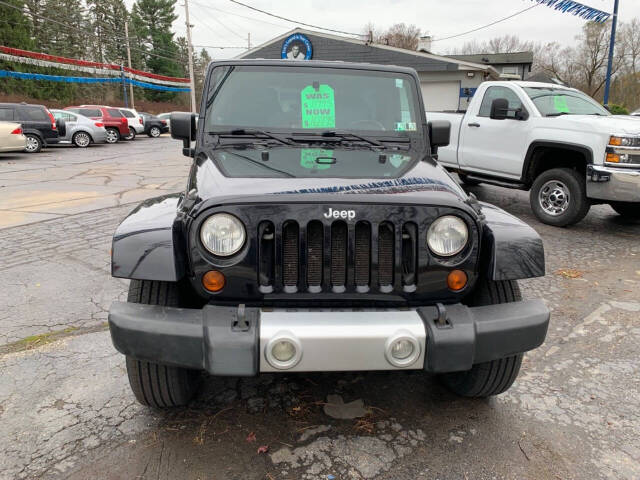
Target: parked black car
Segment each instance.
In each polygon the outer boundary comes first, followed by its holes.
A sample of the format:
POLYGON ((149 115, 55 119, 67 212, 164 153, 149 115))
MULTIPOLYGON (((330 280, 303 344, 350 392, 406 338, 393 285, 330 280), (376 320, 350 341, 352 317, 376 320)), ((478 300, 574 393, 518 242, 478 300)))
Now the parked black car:
POLYGON ((163 133, 167 133, 169 130, 169 126, 167 121, 156 116, 145 112, 138 112, 143 117, 144 121, 144 129, 143 133, 147 134, 150 137, 155 138, 159 137, 163 133))
POLYGON ((540 346, 546 335, 550 313, 542 300, 522 300, 517 280, 545 275, 543 242, 532 228, 506 212, 469 196, 436 161, 437 148, 449 143, 450 122, 426 122, 418 75, 413 69, 390 66, 312 61, 234 60, 209 63, 198 125, 194 114, 172 113, 171 136, 183 141, 183 153, 194 159, 184 193, 159 197, 142 203, 116 228, 112 249, 112 276, 131 279, 127 302, 113 302, 108 315, 114 347, 126 356, 128 379, 139 402, 158 408, 183 404, 193 396, 200 370, 214 375, 253 376, 265 372, 416 370, 440 374, 447 388, 462 396, 483 397, 504 393, 517 378, 524 352, 540 346))
POLYGON ((0 103, 0 121, 13 121, 21 123, 24 134, 27 138, 26 152, 33 153, 39 152, 43 147, 49 144, 58 143, 60 135, 64 136, 64 120, 60 119, 58 122, 45 106, 41 105, 34 105, 23 103, 0 103))

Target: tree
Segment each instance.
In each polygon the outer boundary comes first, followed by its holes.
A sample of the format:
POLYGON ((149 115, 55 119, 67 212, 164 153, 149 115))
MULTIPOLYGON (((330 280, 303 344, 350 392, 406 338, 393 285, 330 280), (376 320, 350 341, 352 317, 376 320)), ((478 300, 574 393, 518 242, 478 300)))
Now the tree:
POLYGON ((13 8, 0 4, 0 17, 3 21, 0 24, 0 44, 9 47, 25 49, 31 49, 35 46, 32 37, 32 25, 28 17, 21 12, 25 8, 24 1, 20 0, 4 0, 8 3, 20 9, 13 8))
POLYGON ((484 42, 480 42, 473 40, 465 43, 460 47, 449 50, 448 55, 462 55, 486 53, 492 54, 499 53, 509 53, 526 51, 530 51, 534 50, 535 46, 534 42, 528 41, 522 41, 517 35, 505 35, 500 37, 496 37, 484 42))
POLYGON ((385 30, 380 30, 371 23, 364 26, 367 35, 372 31, 373 42, 411 50, 417 50, 419 39, 422 34, 421 29, 414 25, 408 25, 404 23, 395 24, 385 30))

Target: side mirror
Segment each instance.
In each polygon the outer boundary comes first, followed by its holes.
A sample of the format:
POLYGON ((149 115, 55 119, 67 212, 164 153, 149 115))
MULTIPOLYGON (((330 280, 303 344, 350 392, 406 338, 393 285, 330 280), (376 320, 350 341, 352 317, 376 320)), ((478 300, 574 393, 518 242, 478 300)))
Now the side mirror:
POLYGON ((171 137, 183 141, 183 155, 193 157, 194 155, 194 150, 190 148, 191 141, 195 141, 197 129, 196 122, 196 114, 183 112, 175 112, 170 114, 170 125, 171 137))
POLYGON ((451 125, 449 121, 441 120, 436 120, 428 123, 428 132, 432 154, 437 154, 438 147, 444 147, 449 145, 450 141, 450 135, 451 125))
POLYGON ((56 122, 56 128, 60 137, 62 137, 66 136, 66 121, 62 118, 57 118, 55 124, 56 122))
POLYGON ((490 113, 490 118, 497 120, 502 120, 506 119, 508 114, 509 110, 508 100, 501 98, 497 98, 492 101, 490 113))

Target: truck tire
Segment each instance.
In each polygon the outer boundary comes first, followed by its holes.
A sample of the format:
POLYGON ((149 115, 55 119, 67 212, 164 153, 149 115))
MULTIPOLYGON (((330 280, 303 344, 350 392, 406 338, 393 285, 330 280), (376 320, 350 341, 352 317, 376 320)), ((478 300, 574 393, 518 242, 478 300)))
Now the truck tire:
POLYGON ((530 204, 534 214, 542 222, 549 225, 562 227, 575 224, 582 220, 588 213, 591 205, 586 195, 585 177, 577 171, 569 168, 555 168, 543 172, 534 180, 530 193, 530 204))
MULTIPOLYGON (((130 386, 138 402, 144 405, 157 408, 175 407, 187 404, 197 391, 199 372, 192 370, 164 365, 152 362, 140 360, 127 356, 126 365, 130 386)), ((180 306, 178 284, 173 282, 167 282, 143 280, 131 280, 127 302, 142 303, 151 305, 172 306, 176 307, 180 306)))
MULTIPOLYGON (((518 354, 509 357, 473 365, 472 369, 467 371, 448 373, 441 376, 442 383, 452 392, 465 397, 487 397, 501 394, 510 388, 518 375, 524 354, 518 354)), ((484 280, 478 286, 469 302, 469 306, 478 306, 499 304, 513 302, 521 300, 521 293, 517 282, 512 280, 502 281, 484 280)))
POLYGON ((621 216, 627 219, 636 220, 640 219, 640 202, 614 202, 609 205, 621 216))
POLYGON ((480 185, 481 182, 477 180, 469 179, 467 175, 462 173, 458 173, 458 176, 462 183, 468 186, 475 186, 480 185))

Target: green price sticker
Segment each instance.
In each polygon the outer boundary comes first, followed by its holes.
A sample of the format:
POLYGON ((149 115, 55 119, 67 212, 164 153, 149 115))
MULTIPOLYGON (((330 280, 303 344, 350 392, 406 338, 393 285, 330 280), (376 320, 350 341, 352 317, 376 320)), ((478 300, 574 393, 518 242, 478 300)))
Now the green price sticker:
POLYGON ((329 163, 318 163, 317 158, 333 158, 333 150, 317 149, 301 149, 300 154, 300 164, 303 168, 311 170, 322 170, 330 168, 331 164, 329 163))
POLYGON ((335 128, 335 105, 334 90, 328 85, 324 84, 320 84, 317 89, 310 85, 304 88, 301 92, 301 105, 302 127, 311 129, 314 128, 335 128))
POLYGON ((557 113, 558 112, 562 112, 569 113, 569 108, 567 104, 567 100, 565 96, 554 96, 554 107, 557 113))

